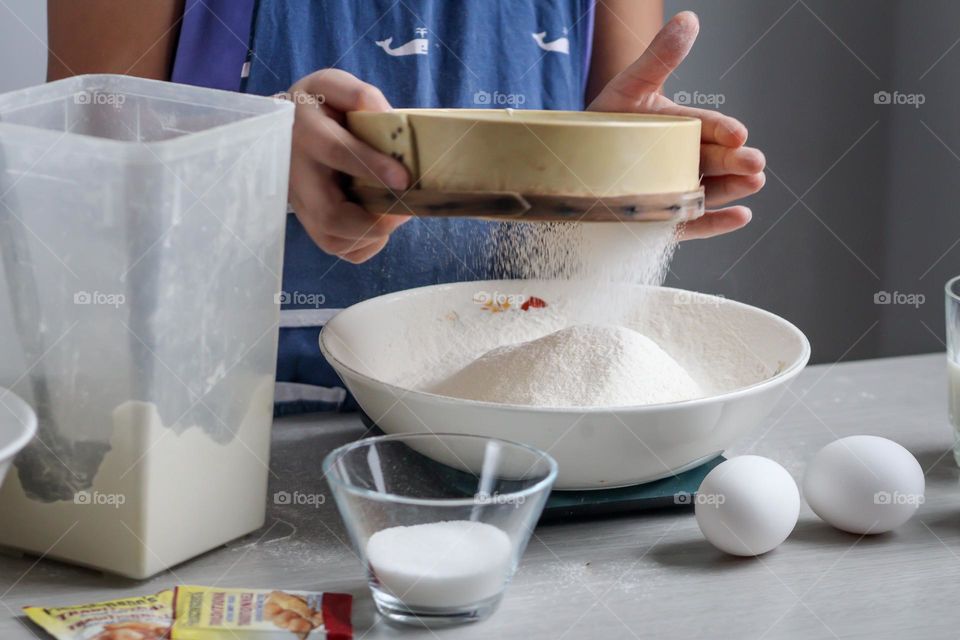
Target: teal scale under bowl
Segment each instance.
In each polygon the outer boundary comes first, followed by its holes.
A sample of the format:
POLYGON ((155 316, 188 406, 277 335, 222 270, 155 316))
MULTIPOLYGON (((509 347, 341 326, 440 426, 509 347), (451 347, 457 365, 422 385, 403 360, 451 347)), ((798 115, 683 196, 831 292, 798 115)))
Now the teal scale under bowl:
MULTIPOLYGON (((718 456, 694 468, 666 478, 638 485, 606 489, 596 489, 576 491, 564 491, 554 490, 550 495, 539 522, 558 522, 571 519, 588 518, 669 508, 690 508, 693 504, 693 497, 707 473, 726 459, 722 456, 718 456)), ((442 468, 443 481, 455 486, 462 486, 465 496, 473 495, 475 476, 443 465, 436 464, 442 468)), ((367 435, 381 435, 380 430, 366 414, 361 412, 362 422, 376 432, 367 435)))

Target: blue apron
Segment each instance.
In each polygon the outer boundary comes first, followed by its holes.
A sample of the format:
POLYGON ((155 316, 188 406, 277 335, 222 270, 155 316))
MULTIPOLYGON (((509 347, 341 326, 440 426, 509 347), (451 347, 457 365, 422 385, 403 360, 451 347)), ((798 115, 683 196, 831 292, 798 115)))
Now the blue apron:
MULTIPOLYGON (((466 107, 583 110, 593 34, 594 0, 187 0, 173 72, 173 81, 264 95, 283 92, 303 76, 328 66, 342 69, 381 89, 393 107, 466 107)), ((292 213, 287 222, 276 402, 276 414, 356 407, 337 376, 318 351, 318 336, 322 325, 340 309, 373 296, 423 285, 488 278, 494 276, 483 250, 489 222, 452 219, 415 219, 397 229, 384 250, 367 262, 356 266, 325 253, 315 246, 292 213)))

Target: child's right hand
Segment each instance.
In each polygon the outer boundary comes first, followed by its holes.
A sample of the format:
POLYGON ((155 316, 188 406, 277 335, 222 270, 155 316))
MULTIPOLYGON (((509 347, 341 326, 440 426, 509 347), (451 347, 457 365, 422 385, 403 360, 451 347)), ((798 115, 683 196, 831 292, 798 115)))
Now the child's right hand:
POLYGON ((409 185, 410 177, 405 167, 398 161, 375 150, 349 133, 344 126, 344 112, 357 110, 388 111, 391 107, 379 89, 342 70, 324 69, 306 76, 293 85, 286 96, 296 105, 290 173, 289 199, 303 227, 316 244, 323 250, 353 263, 366 261, 382 249, 395 229, 408 220, 409 216, 372 214, 347 199, 340 185, 342 174, 366 178, 396 191, 405 190, 409 185))

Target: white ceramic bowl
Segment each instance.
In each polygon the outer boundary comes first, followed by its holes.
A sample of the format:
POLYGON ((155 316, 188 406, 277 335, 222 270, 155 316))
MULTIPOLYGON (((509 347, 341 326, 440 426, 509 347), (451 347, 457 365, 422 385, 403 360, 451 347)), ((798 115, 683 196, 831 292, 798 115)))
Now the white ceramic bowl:
POLYGON ((36 433, 37 427, 37 417, 32 408, 24 401, 12 392, 0 386, 0 483, 2 483, 15 455, 30 442, 36 433))
POLYGON ((555 488, 563 490, 605 488, 644 483, 683 471, 719 454, 745 434, 758 427, 808 360, 811 347, 802 332, 790 323, 769 312, 723 298, 668 288, 625 287, 623 296, 644 311, 643 319, 631 324, 670 352, 710 393, 706 398, 654 405, 593 408, 545 408, 490 403, 446 397, 421 390, 430 384, 417 379, 417 371, 464 366, 468 362, 441 362, 455 340, 465 340, 471 322, 503 322, 502 334, 474 331, 469 338, 477 346, 467 361, 509 338, 511 322, 538 322, 543 335, 559 328, 565 314, 575 310, 568 283, 508 280, 436 285, 372 298, 346 309, 329 322, 320 335, 320 348, 367 414, 386 433, 444 432, 489 436, 523 443, 549 452, 560 464, 555 488), (518 300, 531 295, 544 299, 558 320, 550 320, 539 310, 492 313, 476 302, 495 293, 518 300))

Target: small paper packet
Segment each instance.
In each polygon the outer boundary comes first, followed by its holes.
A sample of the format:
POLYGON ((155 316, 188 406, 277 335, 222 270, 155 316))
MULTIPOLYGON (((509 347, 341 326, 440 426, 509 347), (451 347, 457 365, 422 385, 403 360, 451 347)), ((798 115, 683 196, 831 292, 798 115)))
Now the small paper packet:
POLYGON ((153 595, 139 596, 92 604, 50 608, 34 607, 23 607, 27 617, 58 640, 162 640, 168 638, 172 619, 173 590, 167 590, 153 595))
POLYGON ((174 621, 171 638, 175 640, 347 640, 352 639, 351 613, 352 597, 348 594, 187 586, 176 588, 174 600, 174 621))

